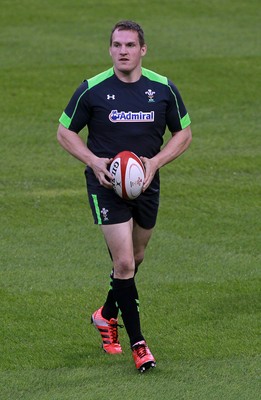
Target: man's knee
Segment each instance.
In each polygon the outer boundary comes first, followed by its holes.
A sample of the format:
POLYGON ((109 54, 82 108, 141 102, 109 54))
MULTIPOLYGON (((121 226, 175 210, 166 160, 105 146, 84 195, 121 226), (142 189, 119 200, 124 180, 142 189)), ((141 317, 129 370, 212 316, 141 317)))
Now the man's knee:
POLYGON ((116 277, 119 279, 126 279, 130 277, 133 277, 135 272, 135 263, 133 257, 130 257, 126 256, 114 261, 114 277, 116 277))

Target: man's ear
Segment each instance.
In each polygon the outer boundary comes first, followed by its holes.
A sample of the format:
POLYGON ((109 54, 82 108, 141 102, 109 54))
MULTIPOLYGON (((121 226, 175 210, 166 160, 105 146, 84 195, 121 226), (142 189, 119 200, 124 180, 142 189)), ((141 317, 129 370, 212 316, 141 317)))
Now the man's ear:
POLYGON ((147 49, 147 45, 144 45, 143 47, 142 45, 141 52, 142 57, 146 55, 147 49))

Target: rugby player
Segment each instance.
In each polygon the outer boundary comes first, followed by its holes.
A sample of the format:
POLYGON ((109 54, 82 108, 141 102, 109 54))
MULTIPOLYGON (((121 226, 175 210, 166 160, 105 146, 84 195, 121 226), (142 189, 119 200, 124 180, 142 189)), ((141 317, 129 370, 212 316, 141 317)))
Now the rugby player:
POLYGON ((177 87, 168 78, 142 67, 142 60, 147 51, 143 30, 139 24, 128 20, 118 22, 111 31, 109 51, 112 61, 112 67, 82 82, 73 94, 60 118, 57 136, 59 142, 64 149, 86 165, 85 174, 89 201, 95 223, 99 225, 107 245, 112 262, 111 286, 104 304, 92 314, 91 320, 100 333, 104 351, 111 354, 120 354, 122 350, 118 335, 118 315, 119 309, 130 341, 130 345, 136 368, 141 371, 154 367, 156 362, 142 333, 139 312, 139 299, 135 281, 135 276, 144 258, 144 254, 155 225, 158 211, 160 191, 159 169, 179 157, 189 146, 192 139, 190 118, 177 87), (112 189, 109 165, 116 154, 127 149, 137 154, 144 164, 146 173, 142 194, 135 200, 123 200, 112 189), (88 130, 87 145, 78 135, 86 126, 88 130), (172 134, 166 144, 162 147, 166 127, 172 134))

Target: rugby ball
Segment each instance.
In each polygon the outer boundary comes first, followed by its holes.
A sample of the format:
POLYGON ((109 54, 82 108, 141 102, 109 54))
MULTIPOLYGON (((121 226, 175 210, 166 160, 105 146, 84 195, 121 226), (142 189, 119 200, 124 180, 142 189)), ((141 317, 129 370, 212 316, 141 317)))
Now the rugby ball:
POLYGON ((132 200, 136 198, 140 195, 142 191, 145 174, 145 170, 144 166, 142 162, 138 156, 132 152, 128 151, 122 151, 115 156, 110 166, 110 172, 113 177, 111 181, 115 192, 118 195, 122 198, 128 200, 132 200))

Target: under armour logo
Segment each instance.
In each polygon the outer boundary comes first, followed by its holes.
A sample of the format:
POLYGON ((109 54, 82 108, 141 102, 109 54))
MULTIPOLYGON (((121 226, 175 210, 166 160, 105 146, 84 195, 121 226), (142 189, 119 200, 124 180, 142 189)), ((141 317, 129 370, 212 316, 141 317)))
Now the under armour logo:
POLYGON ((113 93, 112 95, 108 94, 107 95, 107 100, 115 100, 115 96, 113 93))

